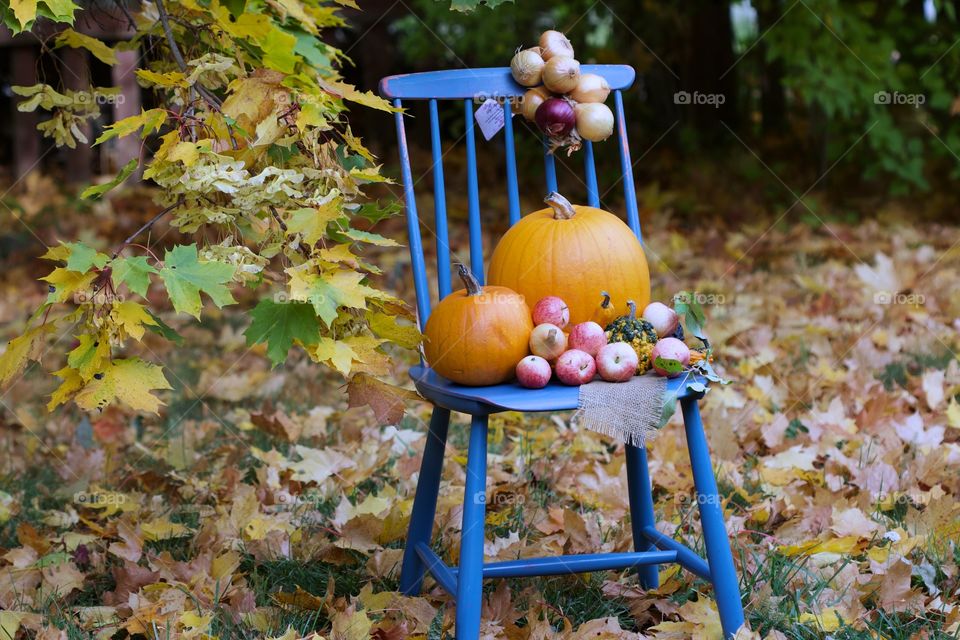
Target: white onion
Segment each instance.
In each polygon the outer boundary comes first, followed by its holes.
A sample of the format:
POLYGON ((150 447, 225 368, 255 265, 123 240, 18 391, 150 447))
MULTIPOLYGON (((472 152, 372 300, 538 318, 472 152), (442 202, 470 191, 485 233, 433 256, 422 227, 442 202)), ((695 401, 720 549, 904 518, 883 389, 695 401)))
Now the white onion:
POLYGON ((543 84, 551 91, 561 94, 567 93, 575 89, 580 77, 580 63, 572 57, 566 56, 555 56, 546 62, 542 74, 543 84))
POLYGON ((614 119, 612 111, 605 105, 601 103, 576 104, 575 110, 576 114, 576 125, 577 131, 582 138, 590 141, 597 142, 604 140, 612 134, 614 126, 614 119))
POLYGON ((541 56, 539 48, 529 48, 531 49, 520 50, 516 53, 511 62, 511 72, 514 79, 523 86, 531 87, 540 84, 541 80, 541 76, 545 62, 541 56))
POLYGON ((550 97, 550 93, 542 86, 528 90, 523 96, 520 105, 520 111, 526 120, 533 122, 535 118, 535 114, 537 109, 544 101, 550 97))
POLYGON ((574 51, 571 43, 561 31, 549 30, 542 34, 539 43, 541 50, 543 59, 547 61, 556 56, 561 56, 574 57, 574 51))
POLYGON ((569 97, 579 103, 603 103, 607 98, 610 92, 610 87, 606 79, 596 74, 582 74, 574 90, 570 92, 569 97))

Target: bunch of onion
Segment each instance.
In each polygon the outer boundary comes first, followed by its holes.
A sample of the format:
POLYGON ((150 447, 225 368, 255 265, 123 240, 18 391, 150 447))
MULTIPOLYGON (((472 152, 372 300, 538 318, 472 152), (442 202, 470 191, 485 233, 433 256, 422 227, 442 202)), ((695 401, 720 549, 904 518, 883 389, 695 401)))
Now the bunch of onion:
POLYGON ((582 73, 570 41, 560 32, 551 30, 543 33, 536 48, 518 49, 511 63, 511 73, 518 84, 528 88, 516 110, 547 135, 551 151, 565 147, 569 153, 580 148, 582 138, 596 143, 607 138, 613 131, 613 113, 603 104, 611 91, 605 78, 596 74, 582 73))

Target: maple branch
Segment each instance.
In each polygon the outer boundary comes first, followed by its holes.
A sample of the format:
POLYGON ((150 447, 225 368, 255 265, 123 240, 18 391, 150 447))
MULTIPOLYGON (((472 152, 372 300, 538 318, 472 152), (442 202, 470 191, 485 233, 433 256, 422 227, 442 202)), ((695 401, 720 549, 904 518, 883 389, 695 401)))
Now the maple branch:
POLYGON ((128 22, 129 28, 135 32, 137 27, 135 21, 133 17, 124 3, 124 0, 114 0, 114 2, 121 11, 125 16, 128 22))
POLYGON ((165 215, 184 204, 184 199, 182 198, 175 203, 165 208, 159 212, 127 238, 124 241, 115 251, 112 256, 112 259, 115 259, 125 247, 133 242, 139 235, 148 230, 165 215))
MULTIPOLYGON (((170 17, 162 0, 155 0, 162 26, 170 49, 176 63, 182 73, 187 74, 189 69, 176 41, 170 23, 170 17)), ((222 113, 222 103, 218 97, 200 84, 199 80, 190 85, 191 90, 195 91, 208 105, 216 111, 222 113)), ((233 149, 238 150, 238 144, 231 125, 227 122, 227 127, 233 149)))

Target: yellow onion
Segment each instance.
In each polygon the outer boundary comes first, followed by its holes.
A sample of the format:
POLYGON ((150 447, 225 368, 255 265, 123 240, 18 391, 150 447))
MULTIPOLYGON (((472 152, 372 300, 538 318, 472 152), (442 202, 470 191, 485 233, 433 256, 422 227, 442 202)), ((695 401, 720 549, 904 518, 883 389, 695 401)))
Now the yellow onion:
POLYGON ((535 114, 538 107, 546 100, 550 97, 550 93, 543 86, 530 89, 523 95, 522 100, 519 105, 520 111, 526 120, 533 122, 535 119, 535 114))
POLYGON ((539 47, 522 50, 518 50, 511 62, 511 72, 514 79, 523 86, 533 87, 541 83, 541 76, 545 62, 541 56, 539 47))
POLYGON ((572 57, 566 56, 555 56, 546 62, 542 74, 543 83, 550 91, 561 94, 565 94, 575 89, 580 77, 580 63, 572 57))
POLYGON ((614 124, 613 112, 605 105, 601 103, 582 103, 575 106, 576 119, 576 128, 581 138, 595 142, 605 140, 613 132, 614 124))
POLYGON ((546 61, 556 56, 574 57, 574 51, 571 43, 562 32, 552 30, 548 30, 541 35, 539 43, 542 53, 542 57, 546 61))
POLYGON ((576 87, 570 92, 569 97, 579 103, 603 103, 607 98, 611 89, 606 79, 599 75, 590 73, 581 75, 576 87))

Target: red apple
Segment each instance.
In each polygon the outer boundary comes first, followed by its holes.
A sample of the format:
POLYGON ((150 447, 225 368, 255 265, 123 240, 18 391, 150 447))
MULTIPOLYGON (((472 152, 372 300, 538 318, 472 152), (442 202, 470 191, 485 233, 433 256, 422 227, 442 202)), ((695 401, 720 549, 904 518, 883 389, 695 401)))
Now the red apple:
POLYGON ((596 356, 601 348, 607 344, 607 338, 603 328, 597 322, 587 321, 576 325, 571 329, 569 339, 569 348, 581 350, 592 356, 596 356))
POLYGON ((601 348, 596 358, 597 369, 602 379, 609 382, 623 382, 628 380, 636 374, 638 365, 638 356, 635 350, 627 342, 616 342, 605 345, 601 348))
POLYGON ((547 323, 552 324, 562 329, 569 323, 569 309, 566 303, 560 298, 556 296, 548 296, 539 300, 532 311, 533 321, 535 325, 547 323))
POLYGON ((549 363, 543 358, 535 355, 531 355, 522 359, 518 364, 516 368, 516 373, 519 383, 524 387, 534 389, 542 388, 547 385, 552 375, 552 371, 549 363))
POLYGON ((531 333, 529 341, 530 350, 535 355, 548 360, 553 360, 562 354, 567 349, 567 338, 560 327, 549 323, 544 323, 536 326, 531 333))
POLYGON ((555 366, 555 371, 559 380, 565 384, 573 386, 581 385, 590 382, 596 373, 596 363, 590 354, 578 349, 574 349, 565 352, 558 359, 555 366))
POLYGON ((679 318, 675 310, 660 302, 651 302, 644 310, 642 314, 643 319, 649 321, 661 338, 672 335, 675 331, 679 323, 679 318))
POLYGON ((690 355, 690 350, 684 342, 676 338, 668 337, 657 341, 651 353, 650 360, 655 371, 661 376, 676 377, 680 372, 671 373, 662 367, 657 366, 656 362, 658 357, 667 360, 675 360, 680 362, 684 366, 689 365, 690 355))

